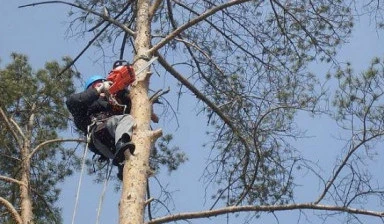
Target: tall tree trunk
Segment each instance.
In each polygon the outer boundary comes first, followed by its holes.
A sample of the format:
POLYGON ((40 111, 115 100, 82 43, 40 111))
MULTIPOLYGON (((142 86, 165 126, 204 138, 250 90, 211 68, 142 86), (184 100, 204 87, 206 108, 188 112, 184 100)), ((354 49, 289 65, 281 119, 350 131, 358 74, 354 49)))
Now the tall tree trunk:
MULTIPOLYGON (((149 167, 149 159, 153 136, 150 130, 151 102, 150 104, 148 96, 149 75, 147 78, 147 71, 143 71, 139 76, 136 83, 132 86, 131 93, 132 106, 131 113, 136 122, 132 139, 136 146, 136 150, 133 156, 126 155, 127 162, 124 168, 123 185, 122 193, 120 201, 119 216, 119 224, 142 224, 144 221, 144 214, 146 189, 149 167)), ((134 66, 136 71, 144 66, 146 61, 138 58, 145 57, 149 57, 148 52, 150 44, 149 6, 150 0, 137 0, 137 22, 135 44, 135 48, 137 52, 135 56, 136 62, 134 66)))
POLYGON ((20 186, 21 211, 21 218, 24 224, 33 224, 33 214, 31 197, 30 190, 30 168, 31 168, 29 155, 31 146, 31 139, 33 127, 34 124, 36 104, 33 104, 31 110, 32 111, 24 134, 24 141, 23 146, 21 150, 21 182, 24 184, 20 186))
POLYGON ((22 223, 25 224, 31 224, 33 223, 33 219, 32 204, 30 192, 30 161, 28 157, 28 154, 30 147, 29 141, 28 140, 24 143, 21 154, 22 155, 21 172, 21 177, 20 181, 24 184, 20 185, 21 215, 22 223))

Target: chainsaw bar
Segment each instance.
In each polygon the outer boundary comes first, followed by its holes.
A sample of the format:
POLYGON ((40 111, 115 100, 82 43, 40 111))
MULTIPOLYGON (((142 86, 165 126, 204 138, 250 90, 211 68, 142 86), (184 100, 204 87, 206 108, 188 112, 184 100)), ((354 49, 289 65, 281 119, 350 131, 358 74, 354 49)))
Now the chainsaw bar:
POLYGON ((155 61, 159 58, 157 57, 152 57, 151 60, 150 60, 141 68, 136 72, 135 71, 136 75, 138 75, 144 71, 146 69, 155 61))

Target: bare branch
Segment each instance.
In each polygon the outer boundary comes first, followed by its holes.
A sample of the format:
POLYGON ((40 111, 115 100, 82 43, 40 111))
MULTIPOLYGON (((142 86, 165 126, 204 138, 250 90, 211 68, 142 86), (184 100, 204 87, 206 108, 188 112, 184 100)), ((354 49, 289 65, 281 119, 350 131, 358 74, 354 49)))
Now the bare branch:
POLYGON ((29 158, 30 158, 39 150, 44 146, 49 144, 61 142, 81 142, 86 143, 86 140, 84 139, 52 139, 41 143, 33 149, 31 153, 29 154, 29 158))
MULTIPOLYGON (((237 43, 234 39, 229 36, 213 23, 212 22, 208 20, 203 20, 206 22, 215 30, 219 33, 227 40, 232 43, 238 48, 248 55, 254 58, 262 64, 267 65, 263 60, 256 55, 252 53, 244 47, 242 43, 237 43)), ((179 1, 175 1, 175 3, 191 12, 196 15, 199 15, 199 13, 191 9, 181 2, 179 1)))
POLYGON ((175 37, 181 33, 185 30, 205 19, 210 16, 224 9, 229 7, 247 2, 252 0, 238 0, 234 1, 229 1, 226 3, 213 8, 200 15, 186 23, 182 25, 169 34, 149 50, 149 54, 153 54, 166 44, 175 38, 175 37))
MULTIPOLYGON (((185 44, 188 50, 188 51, 198 67, 200 67, 198 62, 196 61, 195 57, 190 49, 189 45, 190 46, 191 46, 202 54, 208 61, 212 63, 212 64, 215 68, 218 71, 222 74, 224 74, 224 73, 217 63, 215 62, 211 56, 209 56, 207 52, 206 52, 197 45, 188 41, 184 39, 175 38, 175 40, 179 41, 185 44)), ((204 73, 199 69, 200 72, 203 77, 209 82, 209 79, 206 77, 204 77, 204 73)), ((211 82, 210 84, 212 85, 211 82)))
POLYGON ((163 133, 162 130, 163 129, 157 129, 153 131, 151 131, 152 139, 152 141, 154 141, 160 137, 161 137, 163 133))
POLYGON ((251 151, 250 150, 249 146, 239 130, 235 127, 233 123, 229 117, 223 113, 221 109, 205 95, 202 93, 186 79, 171 66, 166 61, 158 52, 155 52, 155 55, 160 59, 158 59, 161 65, 173 76, 184 85, 192 92, 196 95, 196 97, 204 102, 229 126, 234 133, 241 141, 248 151, 251 151))
POLYGON ((168 93, 169 93, 170 89, 168 86, 167 90, 163 91, 165 90, 159 90, 154 94, 149 98, 151 99, 149 99, 152 104, 157 101, 160 97, 168 93))
POLYGON ((19 214, 12 204, 9 201, 2 197, 0 197, 0 204, 3 204, 11 214, 13 218, 16 223, 21 224, 22 224, 22 220, 19 214))
POLYGON ((206 218, 221 215, 232 213, 245 212, 251 212, 249 211, 258 212, 271 212, 291 210, 318 210, 325 211, 342 212, 359 215, 365 215, 379 217, 384 217, 384 212, 380 212, 355 208, 338 206, 330 205, 324 205, 309 203, 305 203, 301 204, 275 205, 253 206, 236 206, 226 207, 219 209, 206 211, 186 213, 183 213, 167 216, 161 218, 153 219, 145 224, 152 224, 165 223, 173 221, 191 219, 206 218))
MULTIPOLYGON (((103 27, 87 44, 79 54, 63 69, 62 69, 58 75, 59 77, 67 70, 76 63, 76 62, 86 51, 104 32, 112 23, 109 23, 103 27)), ((130 5, 130 3, 128 3, 121 11, 121 12, 114 17, 115 20, 127 10, 130 5)), ((129 33, 125 33, 124 37, 125 39, 128 34, 129 33)), ((101 25, 102 25, 102 23, 98 23, 101 25)))
POLYGON ((153 201, 154 201, 154 198, 149 198, 149 199, 145 201, 145 205, 147 205, 153 201))
POLYGON ((13 178, 8 177, 0 175, 0 180, 11 183, 15 183, 19 185, 23 185, 26 186, 24 185, 26 184, 21 181, 17 180, 13 178))
POLYGON ((56 3, 68 5, 82 10, 97 16, 115 25, 123 30, 127 33, 134 37, 135 33, 135 32, 130 29, 123 24, 120 23, 114 19, 103 13, 96 12, 92 10, 77 4, 67 2, 63 1, 45 1, 43 2, 33 3, 20 6, 18 7, 21 8, 33 6, 45 4, 58 4, 56 3))
POLYGON ((154 15, 163 1, 164 0, 155 0, 155 1, 151 6, 149 10, 149 19, 151 22, 154 15))
POLYGON ((347 163, 347 162, 354 153, 356 151, 363 145, 367 142, 368 142, 382 135, 375 135, 371 137, 367 139, 366 139, 355 146, 351 149, 345 157, 342 162, 338 167, 335 173, 330 179, 327 183, 324 189, 324 190, 317 200, 316 199, 315 204, 318 204, 325 196, 328 192, 331 187, 334 183, 340 173, 343 169, 347 163))

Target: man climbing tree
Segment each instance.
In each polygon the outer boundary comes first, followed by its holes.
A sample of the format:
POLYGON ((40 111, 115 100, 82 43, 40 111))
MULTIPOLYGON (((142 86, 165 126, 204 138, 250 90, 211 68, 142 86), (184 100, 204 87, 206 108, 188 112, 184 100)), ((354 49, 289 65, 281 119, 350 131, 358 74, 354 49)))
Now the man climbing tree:
POLYGON ((66 102, 69 110, 73 115, 75 123, 79 130, 88 135, 89 145, 90 149, 101 156, 100 160, 112 159, 112 164, 118 167, 118 177, 121 181, 124 163, 124 154, 128 148, 131 155, 134 153, 135 147, 131 140, 134 123, 134 119, 129 114, 131 107, 131 102, 129 96, 129 91, 126 89, 120 90, 112 100, 109 90, 113 83, 100 76, 92 76, 85 84, 85 88, 83 92, 71 95, 66 102))

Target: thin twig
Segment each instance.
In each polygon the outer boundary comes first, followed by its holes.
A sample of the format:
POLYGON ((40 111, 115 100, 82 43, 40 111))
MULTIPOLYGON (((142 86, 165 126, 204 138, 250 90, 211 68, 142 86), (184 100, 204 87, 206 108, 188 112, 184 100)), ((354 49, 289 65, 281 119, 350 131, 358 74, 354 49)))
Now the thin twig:
POLYGON ((19 6, 19 8, 41 5, 46 4, 58 4, 56 3, 62 4, 69 5, 73 7, 78 8, 84 11, 88 12, 97 16, 115 25, 123 30, 133 36, 135 35, 135 32, 130 29, 123 24, 108 16, 103 13, 99 13, 93 10, 91 10, 87 8, 80 5, 63 1, 45 1, 43 2, 33 3, 19 6))
MULTIPOLYGON (((59 77, 72 66, 76 63, 76 62, 85 52, 98 38, 112 23, 109 23, 101 29, 88 43, 78 55, 63 69, 62 69, 58 75, 58 77, 59 77)), ((128 3, 114 18, 115 20, 126 11, 129 7, 131 3, 128 3)), ((101 22, 100 25, 102 24, 101 22)), ((127 34, 126 32, 125 34, 127 34)))
MULTIPOLYGON (((158 58, 160 64, 173 76, 185 86, 192 92, 196 95, 196 97, 204 102, 209 107, 222 119, 224 123, 228 125, 233 132, 239 139, 242 143, 248 152, 250 152, 251 151, 249 146, 246 140, 242 135, 242 134, 236 127, 233 123, 231 119, 225 114, 223 112, 219 107, 202 93, 193 85, 186 79, 177 71, 170 65, 169 65, 159 52, 155 52, 155 54, 158 58)), ((259 154, 261 154, 260 151, 259 154)))
POLYGON ((212 15, 224 9, 229 7, 247 2, 252 0, 238 0, 234 1, 230 1, 226 3, 213 8, 205 12, 193 19, 182 25, 172 32, 151 48, 148 53, 151 55, 152 54, 156 52, 162 47, 166 44, 171 41, 178 35, 187 29, 203 20, 212 15))

